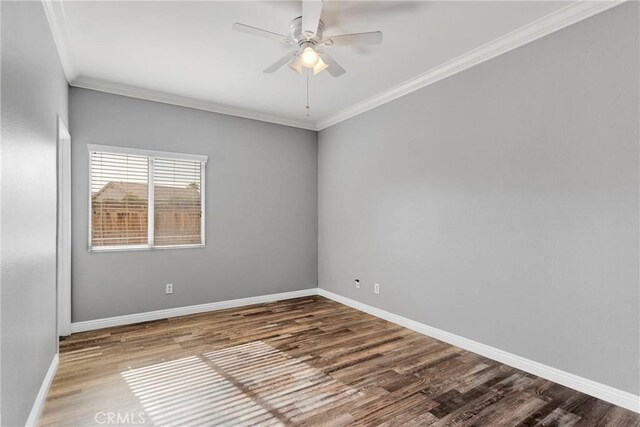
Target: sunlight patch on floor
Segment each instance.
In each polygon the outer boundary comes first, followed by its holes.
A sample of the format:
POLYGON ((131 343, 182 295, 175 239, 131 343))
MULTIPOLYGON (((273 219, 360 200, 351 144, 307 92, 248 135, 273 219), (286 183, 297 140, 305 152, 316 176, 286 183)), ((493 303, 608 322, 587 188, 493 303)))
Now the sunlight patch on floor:
POLYGON ((199 425, 233 426, 266 425, 280 425, 300 421, 313 414, 316 409, 323 408, 355 393, 355 390, 346 387, 329 376, 305 363, 310 357, 296 359, 260 340, 245 344, 136 369, 131 369, 121 374, 132 391, 140 401, 147 415, 155 425, 170 426, 199 425))

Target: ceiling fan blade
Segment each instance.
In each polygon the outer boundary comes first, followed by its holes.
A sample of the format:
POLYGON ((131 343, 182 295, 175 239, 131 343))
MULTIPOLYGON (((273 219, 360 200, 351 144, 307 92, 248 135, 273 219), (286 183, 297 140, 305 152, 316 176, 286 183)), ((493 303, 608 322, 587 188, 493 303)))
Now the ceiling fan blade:
POLYGON ((318 28, 322 10, 323 5, 321 0, 303 0, 302 7, 302 32, 307 38, 311 38, 315 36, 318 28))
POLYGON ((264 70, 263 72, 266 73, 272 73, 274 72, 290 61, 293 56, 297 54, 297 50, 289 53, 264 70))
POLYGON ((338 77, 342 75, 346 72, 334 59, 325 52, 319 52, 321 57, 324 62, 328 67, 327 70, 333 77, 338 77))
POLYGON ((383 39, 382 36, 382 32, 377 31, 375 32, 371 32, 359 33, 325 37, 322 42, 326 46, 337 47, 359 45, 370 45, 381 44, 383 39))
POLYGON ((231 29, 241 32, 261 37, 268 38, 283 42, 283 43, 292 44, 293 40, 287 36, 276 33, 266 30, 261 29, 247 25, 239 23, 234 23, 231 29))

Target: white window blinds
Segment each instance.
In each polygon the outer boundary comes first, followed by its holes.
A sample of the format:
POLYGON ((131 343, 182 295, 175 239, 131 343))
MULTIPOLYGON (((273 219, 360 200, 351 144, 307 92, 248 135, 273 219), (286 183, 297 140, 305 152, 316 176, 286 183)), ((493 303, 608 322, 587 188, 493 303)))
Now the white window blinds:
POLYGON ((146 245, 148 234, 148 157, 112 153, 94 152, 91 156, 91 241, 94 247, 146 245))
POLYGON ((101 146, 90 146, 90 242, 90 250, 187 246, 204 246, 204 193, 203 188, 206 157, 101 146))
POLYGON ((170 245, 201 244, 201 166, 200 162, 185 160, 155 158, 154 163, 154 215, 155 219, 154 232, 154 239, 155 245, 170 245))

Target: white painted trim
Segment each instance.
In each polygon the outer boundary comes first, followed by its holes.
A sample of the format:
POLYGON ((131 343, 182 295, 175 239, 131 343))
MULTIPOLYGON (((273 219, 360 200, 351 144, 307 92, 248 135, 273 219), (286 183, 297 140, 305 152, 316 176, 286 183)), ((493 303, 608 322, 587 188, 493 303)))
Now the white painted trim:
POLYGON ((54 0, 41 0, 67 81, 72 86, 141 99, 202 110, 212 112, 299 128, 310 130, 316 130, 315 124, 303 121, 216 103, 127 85, 88 77, 80 76, 73 66, 73 51, 67 29, 63 2, 54 0))
MULTIPOLYGON (((147 198, 147 245, 150 247, 154 247, 155 243, 155 219, 156 221, 155 212, 155 182, 154 157, 149 155, 148 160, 148 170, 147 181, 148 185, 147 198)), ((202 169, 203 163, 200 164, 200 169, 202 169)), ((202 204, 202 192, 200 196, 202 204)), ((90 248, 90 250, 96 248, 90 248)))
POLYGON ((316 130, 315 124, 298 120, 216 103, 127 85, 78 75, 73 66, 72 53, 72 46, 68 35, 63 2, 52 0, 41 0, 67 81, 72 86, 125 96, 191 108, 228 115, 300 128, 310 130, 316 130))
POLYGON ((108 318, 72 323, 71 328, 72 333, 80 332, 137 323, 174 317, 238 307, 308 296, 317 295, 317 288, 312 288, 308 289, 274 294, 237 299, 182 307, 174 308, 108 318))
POLYGON ((69 83, 75 79, 77 75, 72 63, 72 59, 71 45, 67 31, 65 20, 64 6, 62 1, 46 0, 42 0, 44 10, 58 53, 65 76, 69 83))
POLYGON ((317 122, 317 129, 322 130, 403 96, 420 89, 519 47, 623 3, 626 0, 620 1, 608 0, 600 1, 578 0, 561 9, 528 24, 430 70, 369 98, 322 119, 317 122))
POLYGON ((481 355, 581 392, 633 411, 640 413, 640 396, 629 393, 543 364, 525 358, 445 331, 409 319, 328 291, 318 287, 317 294, 356 309, 450 344, 481 355))
POLYGON ((418 322, 319 288, 312 288, 303 290, 231 300, 115 317, 72 323, 71 327, 72 333, 80 332, 155 320, 270 302, 315 295, 319 295, 356 309, 450 344, 481 355, 603 400, 635 412, 640 413, 640 396, 635 395, 531 360, 418 322))
POLYGON ((439 66, 324 118, 314 123, 216 103, 92 78, 78 75, 73 66, 71 47, 67 33, 64 15, 63 2, 50 0, 42 0, 45 11, 67 80, 71 86, 180 106, 293 127, 318 131, 324 129, 453 75, 514 49, 623 3, 627 0, 577 0, 569 5, 449 61, 439 66))
POLYGON ((198 161, 204 163, 208 162, 208 156, 192 154, 161 151, 154 150, 140 149, 127 147, 103 145, 87 144, 87 148, 89 153, 99 152, 110 153, 125 154, 151 157, 158 158, 166 158, 182 160, 198 161))
POLYGON ((200 178, 200 185, 201 203, 200 205, 201 209, 200 215, 201 237, 201 245, 204 247, 206 244, 206 223, 205 219, 206 205, 206 163, 202 163, 200 170, 201 175, 200 178))
POLYGON ((56 353, 53 358, 49 368, 44 378, 33 405, 26 423, 26 427, 36 426, 45 404, 46 398, 59 364, 59 355, 56 353))
POLYGON ((112 82, 84 77, 78 77, 69 82, 71 86, 135 98, 180 106, 227 115, 277 124, 310 130, 317 130, 314 123, 307 122, 246 109, 239 108, 202 100, 146 89, 140 88, 112 82))
POLYGON ((186 248, 198 248, 205 247, 204 236, 205 210, 205 195, 204 186, 205 170, 208 157, 203 155, 187 154, 114 146, 87 144, 89 155, 89 188, 88 251, 93 252, 103 252, 149 250, 171 248, 169 249, 186 248), (92 210, 92 168, 93 160, 91 156, 95 153, 110 153, 134 155, 148 158, 148 205, 147 244, 141 245, 102 246, 92 247, 92 223, 93 219, 92 210), (157 158, 194 161, 200 163, 201 187, 201 211, 200 215, 201 229, 201 242, 196 244, 185 244, 161 246, 155 246, 155 220, 154 211, 155 189, 154 185, 155 175, 154 165, 157 158))
POLYGON ((162 250, 160 251, 175 249, 201 249, 206 247, 204 240, 202 244, 188 244, 178 245, 160 246, 138 245, 105 246, 93 247, 89 247, 88 252, 95 253, 123 252, 140 251, 151 251, 162 250))
POLYGON ((57 206, 57 295, 58 322, 57 327, 59 337, 70 335, 71 313, 71 196, 71 137, 62 119, 58 116, 58 134, 57 148, 58 152, 57 167, 57 193, 58 197, 57 206))

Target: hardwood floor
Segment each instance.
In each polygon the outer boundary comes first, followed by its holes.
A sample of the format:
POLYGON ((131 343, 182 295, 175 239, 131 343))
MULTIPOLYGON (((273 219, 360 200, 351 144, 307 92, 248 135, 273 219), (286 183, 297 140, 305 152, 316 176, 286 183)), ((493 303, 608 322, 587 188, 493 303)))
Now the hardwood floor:
POLYGON ((321 297, 309 297, 75 334, 60 342, 60 365, 47 399, 40 426, 126 425, 187 426, 222 425, 314 425, 547 426, 640 426, 640 415, 358 311, 321 297))

